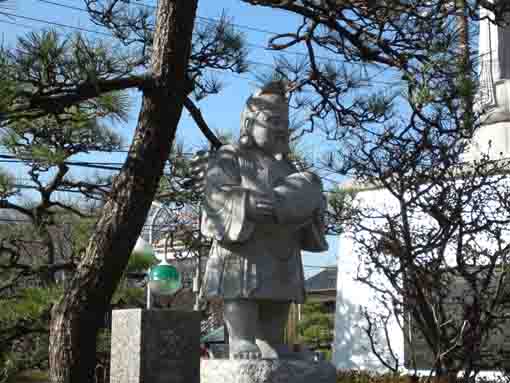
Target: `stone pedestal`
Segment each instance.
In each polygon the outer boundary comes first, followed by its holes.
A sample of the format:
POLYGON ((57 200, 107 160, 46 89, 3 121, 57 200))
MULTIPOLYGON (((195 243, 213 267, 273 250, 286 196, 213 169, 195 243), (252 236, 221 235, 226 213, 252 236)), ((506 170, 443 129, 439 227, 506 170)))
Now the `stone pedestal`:
POLYGON ((330 362, 322 361, 316 362, 312 361, 279 359, 251 360, 203 359, 201 362, 200 383, 313 383, 336 383, 336 371, 334 367, 330 362))
POLYGON ((199 353, 200 339, 200 314, 196 312, 183 312, 167 310, 126 309, 112 311, 111 358, 110 383, 199 383, 200 357, 199 353))

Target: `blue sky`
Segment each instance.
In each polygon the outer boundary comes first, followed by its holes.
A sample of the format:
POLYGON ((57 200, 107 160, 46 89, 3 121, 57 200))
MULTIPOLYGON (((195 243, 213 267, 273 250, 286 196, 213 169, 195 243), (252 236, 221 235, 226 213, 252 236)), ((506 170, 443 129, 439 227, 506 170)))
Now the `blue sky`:
MULTIPOLYGON (((258 62, 250 68, 258 72, 266 70, 273 60, 273 52, 263 49, 271 35, 267 32, 255 31, 249 27, 275 32, 286 32, 293 31, 300 20, 294 15, 284 12, 261 7, 250 6, 238 0, 200 0, 199 4, 198 17, 218 19, 223 12, 233 19, 233 23, 240 25, 239 30, 244 33, 248 46, 249 55, 248 60, 258 62)), ((84 7, 82 0, 11 0, 11 7, 7 12, 17 16, 0 15, 0 34, 5 44, 13 46, 17 37, 30 31, 51 27, 47 23, 35 21, 37 19, 59 24, 74 26, 101 32, 100 28, 89 21, 86 13, 63 6, 84 7)), ((219 95, 211 96, 200 102, 199 106, 210 127, 215 130, 238 132, 240 113, 247 98, 257 86, 253 74, 234 75, 227 73, 218 74, 225 86, 219 95)), ((178 129, 178 141, 183 142, 188 151, 193 151, 207 143, 188 115, 184 113, 178 129)), ((336 238, 330 238, 330 251, 322 254, 304 255, 304 264, 314 266, 336 266, 337 243, 336 238)), ((126 145, 130 143, 136 122, 140 99, 139 94, 133 92, 133 106, 128 124, 116 126, 116 130, 123 138, 126 145)), ((94 153, 85 157, 74 158, 77 160, 123 162, 125 153, 103 154, 94 153)), ((320 153, 326 142, 317 138, 307 138, 303 148, 314 155, 320 153)), ((13 167, 9 169, 19 178, 26 177, 23 167, 13 167)), ((319 268, 311 267, 304 270, 308 276, 320 271, 319 268)), ((53 27, 64 33, 71 33, 73 29, 57 26, 53 27)), ((107 38, 102 34, 87 33, 91 38, 107 38)), ((82 167, 73 169, 76 175, 82 175, 84 171, 82 167)), ((142 0, 146 4, 155 5, 155 0, 142 0)), ((298 56, 289 54, 290 59, 298 56)), ((297 47, 292 50, 298 51, 297 47)))

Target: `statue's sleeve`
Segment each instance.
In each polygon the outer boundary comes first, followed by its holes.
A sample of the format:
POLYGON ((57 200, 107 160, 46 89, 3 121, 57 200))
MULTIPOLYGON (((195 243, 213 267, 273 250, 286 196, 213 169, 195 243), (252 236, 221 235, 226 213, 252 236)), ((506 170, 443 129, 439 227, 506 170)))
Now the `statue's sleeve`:
POLYGON ((314 213, 310 223, 302 228, 300 233, 301 243, 301 249, 306 251, 315 252, 320 252, 328 250, 329 246, 326 240, 325 231, 325 214, 327 207, 327 202, 325 197, 323 196, 320 206, 314 213))
POLYGON ((249 239, 254 229, 254 224, 246 219, 246 207, 248 195, 248 191, 241 187, 241 177, 237 152, 232 146, 227 146, 220 149, 209 162, 207 172, 205 194, 202 207, 202 215, 201 230, 204 235, 222 242, 243 242, 249 239))
POLYGON ((318 252, 327 250, 328 246, 325 236, 324 214, 326 210, 327 204, 326 200, 322 191, 322 183, 319 177, 310 172, 305 171, 303 172, 296 172, 291 174, 279 182, 274 191, 277 200, 276 207, 276 215, 278 223, 288 225, 294 225, 298 227, 300 232, 299 235, 302 250, 318 252))

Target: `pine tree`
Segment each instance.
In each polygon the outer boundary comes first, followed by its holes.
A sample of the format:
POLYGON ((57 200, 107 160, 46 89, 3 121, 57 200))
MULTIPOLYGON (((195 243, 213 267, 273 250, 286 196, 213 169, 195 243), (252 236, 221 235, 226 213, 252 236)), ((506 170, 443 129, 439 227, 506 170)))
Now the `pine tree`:
MULTIPOLYGON (((114 93, 131 88, 141 89, 143 96, 138 125, 125 164, 106 191, 101 214, 84 255, 80 259, 69 287, 52 309, 50 348, 51 381, 68 382, 91 381, 95 365, 96 334, 118 283, 128 262, 128 258, 159 185, 165 163, 168 159, 182 109, 186 103, 193 116, 199 116, 199 111, 189 97, 192 92, 197 99, 219 90, 219 84, 203 73, 205 68, 245 71, 242 38, 233 32, 225 21, 196 29, 197 37, 191 42, 197 1, 160 1, 156 16, 141 10, 132 12, 125 2, 115 1, 101 9, 101 2, 87 1, 88 8, 95 21, 110 28, 121 43, 114 46, 99 42, 93 43, 82 37, 60 39, 53 33, 32 36, 19 43, 35 49, 26 54, 21 50, 12 49, 1 56, 5 63, 1 67, 2 99, 0 106, 2 125, 14 130, 33 131, 37 120, 42 128, 53 118, 58 122, 49 129, 63 129, 61 124, 73 120, 87 125, 82 116, 89 111, 98 118, 112 111, 107 107, 119 105, 114 93), (149 68, 148 75, 138 75, 143 67, 149 68), (65 115, 63 123, 58 119, 65 115)), ((52 192, 62 180, 69 183, 65 176, 68 172, 65 154, 70 148, 48 151, 34 143, 26 154, 44 157, 49 161, 34 171, 34 179, 51 164, 57 164, 57 182, 48 185, 52 192)), ((70 186, 101 193, 95 184, 77 182, 70 186)), ((47 193, 42 195, 46 205, 54 204, 47 193)), ((37 210, 33 219, 43 219, 46 213, 37 210)))

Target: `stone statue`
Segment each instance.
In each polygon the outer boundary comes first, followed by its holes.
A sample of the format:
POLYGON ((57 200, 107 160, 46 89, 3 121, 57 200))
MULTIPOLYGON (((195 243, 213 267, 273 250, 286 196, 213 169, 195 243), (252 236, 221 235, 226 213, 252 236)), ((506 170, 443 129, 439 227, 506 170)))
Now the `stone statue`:
POLYGON ((224 318, 229 334, 230 359, 289 358, 289 350, 283 346, 284 331, 291 302, 303 303, 305 295, 303 271, 300 250, 318 252, 327 250, 324 232, 323 217, 326 204, 320 179, 314 173, 298 170, 287 157, 289 150, 289 135, 288 102, 286 98, 284 85, 279 82, 273 82, 249 97, 241 117, 240 139, 238 145, 224 145, 209 159, 205 179, 205 192, 202 213, 201 231, 206 236, 214 239, 207 264, 200 296, 207 301, 224 300, 224 318))

